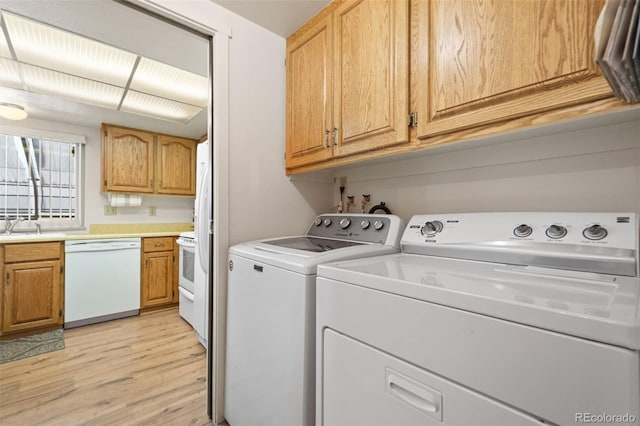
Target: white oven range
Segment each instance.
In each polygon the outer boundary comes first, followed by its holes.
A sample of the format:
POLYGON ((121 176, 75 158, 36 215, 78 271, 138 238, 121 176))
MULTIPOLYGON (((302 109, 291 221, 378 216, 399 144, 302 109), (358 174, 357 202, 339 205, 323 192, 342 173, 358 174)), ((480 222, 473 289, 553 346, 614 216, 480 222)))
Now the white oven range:
POLYGON ((181 317, 193 327, 194 323, 194 301, 195 279, 195 268, 197 260, 195 256, 196 244, 195 233, 191 231, 189 232, 182 232, 176 242, 179 247, 179 312, 181 317))

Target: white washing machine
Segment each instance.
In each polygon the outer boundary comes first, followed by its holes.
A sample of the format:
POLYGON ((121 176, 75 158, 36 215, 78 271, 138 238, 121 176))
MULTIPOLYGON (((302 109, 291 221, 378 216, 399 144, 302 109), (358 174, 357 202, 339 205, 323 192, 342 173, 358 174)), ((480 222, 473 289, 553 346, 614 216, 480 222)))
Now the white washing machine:
POLYGON ((318 267, 317 290, 317 425, 528 425, 541 424, 572 425, 586 423, 611 424, 640 424, 640 280, 638 276, 638 217, 633 213, 479 213, 467 214, 417 215, 410 220, 402 238, 402 253, 323 265, 318 267))
POLYGON ((317 265, 322 263, 398 252, 404 224, 399 217, 391 215, 326 214, 316 218, 305 235, 243 243, 230 248, 229 259, 227 323, 225 405, 225 417, 232 426, 259 425, 297 426, 313 425, 315 420, 315 285, 317 265))

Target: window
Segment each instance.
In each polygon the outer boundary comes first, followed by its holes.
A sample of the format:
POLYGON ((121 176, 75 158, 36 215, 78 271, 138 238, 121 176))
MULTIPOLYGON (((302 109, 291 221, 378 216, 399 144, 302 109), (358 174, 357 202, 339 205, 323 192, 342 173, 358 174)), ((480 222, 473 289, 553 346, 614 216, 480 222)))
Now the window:
POLYGON ((80 203, 81 197, 81 176, 82 142, 43 136, 24 136, 20 134, 2 132, 0 136, 0 221, 16 218, 23 220, 15 229, 35 230, 38 223, 43 230, 80 228, 82 224, 80 203))

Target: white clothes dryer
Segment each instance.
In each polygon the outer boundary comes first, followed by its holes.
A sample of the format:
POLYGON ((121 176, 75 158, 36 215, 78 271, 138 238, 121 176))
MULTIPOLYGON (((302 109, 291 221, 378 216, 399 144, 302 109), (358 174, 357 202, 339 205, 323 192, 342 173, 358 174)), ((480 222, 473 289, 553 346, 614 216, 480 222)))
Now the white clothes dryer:
POLYGON ((340 260, 380 255, 398 252, 404 223, 398 216, 389 215, 325 214, 316 218, 305 235, 248 242, 231 247, 229 254, 225 403, 225 417, 232 426, 255 425, 302 426, 315 424, 315 287, 317 264, 340 260))
POLYGON ((317 272, 317 425, 528 425, 541 424, 572 425, 584 423, 613 424, 640 424, 640 282, 638 271, 639 217, 633 213, 482 213, 413 216, 402 237, 402 253, 321 265, 317 272))

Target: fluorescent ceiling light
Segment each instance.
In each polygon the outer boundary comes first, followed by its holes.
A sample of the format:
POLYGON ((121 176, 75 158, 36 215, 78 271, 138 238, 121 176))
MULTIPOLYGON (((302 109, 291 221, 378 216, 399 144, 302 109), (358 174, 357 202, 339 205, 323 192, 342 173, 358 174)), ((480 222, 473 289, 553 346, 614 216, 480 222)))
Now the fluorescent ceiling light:
POLYGON ((0 116, 12 120, 21 120, 26 118, 28 114, 27 113, 22 106, 17 105, 8 103, 0 103, 0 116))
POLYGON ((3 31, 2 32, 0 27, 0 57, 3 58, 12 59, 11 52, 3 31))
POLYGON ((187 123, 208 105, 208 79, 204 77, 65 31, 16 15, 1 11, 4 28, 0 28, 0 85, 107 108, 183 123, 187 123))
POLYGON ((130 85, 131 89, 144 93, 151 94, 204 108, 208 105, 207 78, 192 73, 158 62, 145 58, 141 58, 130 85))
POLYGON ((30 65, 21 64, 24 80, 30 91, 42 94, 61 97, 81 102, 108 108, 116 109, 124 93, 124 89, 122 88, 86 79, 56 72, 30 65))
POLYGON ((124 87, 129 79, 137 55, 43 24, 4 12, 5 23, 18 61, 90 79, 124 87))
POLYGON ((145 94, 135 91, 129 90, 126 95, 120 109, 123 111, 135 113, 152 117, 181 122, 186 124, 203 109, 199 107, 145 94))
POLYGON ((6 59, 0 58, 0 83, 4 86, 22 89, 23 87, 19 72, 19 66, 17 62, 6 59))

